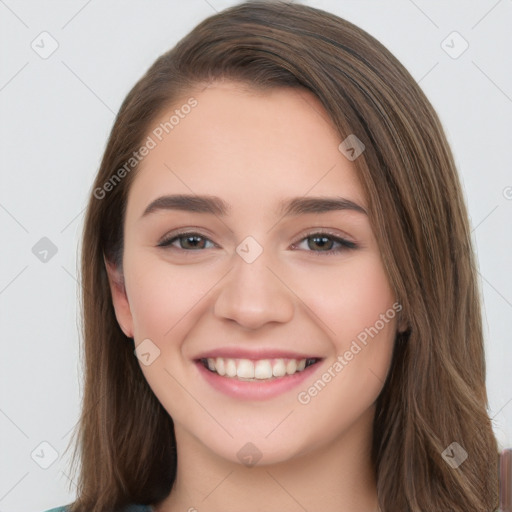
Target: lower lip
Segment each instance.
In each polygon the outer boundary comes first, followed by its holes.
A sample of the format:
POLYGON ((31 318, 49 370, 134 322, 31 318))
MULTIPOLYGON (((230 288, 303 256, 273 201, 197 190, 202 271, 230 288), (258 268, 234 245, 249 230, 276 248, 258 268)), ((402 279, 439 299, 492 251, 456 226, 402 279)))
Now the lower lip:
POLYGON ((243 381, 236 378, 225 377, 209 370, 198 360, 196 366, 199 372, 213 388, 223 393, 232 397, 248 400, 262 400, 269 399, 286 392, 302 384, 320 365, 321 361, 307 367, 302 371, 294 374, 268 380, 256 381, 243 381))

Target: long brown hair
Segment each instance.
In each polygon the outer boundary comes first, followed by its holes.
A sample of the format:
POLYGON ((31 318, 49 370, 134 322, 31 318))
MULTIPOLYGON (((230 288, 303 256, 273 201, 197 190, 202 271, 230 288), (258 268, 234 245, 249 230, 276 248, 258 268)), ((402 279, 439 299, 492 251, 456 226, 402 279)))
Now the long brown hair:
POLYGON ((340 142, 353 133, 367 148, 354 162, 368 199, 369 214, 391 284, 402 305, 407 331, 397 335, 390 371, 376 405, 372 452, 382 512, 489 512, 498 508, 497 444, 487 412, 484 351, 478 288, 467 214, 454 162, 438 117, 412 76, 382 44, 364 31, 339 17, 311 7, 292 3, 251 1, 230 8, 203 21, 171 50, 159 57, 126 97, 117 116, 91 194, 84 227, 81 268, 83 321, 84 391, 75 455, 81 463, 73 512, 113 512, 129 503, 154 504, 168 496, 175 478, 177 459, 172 419, 153 394, 140 369, 132 339, 126 337, 116 321, 103 256, 122 269, 123 227, 127 195, 138 166, 125 167, 142 145, 159 113, 200 86, 222 79, 234 80, 261 90, 278 87, 304 87, 319 98, 339 132, 340 142), (458 468, 452 467, 442 453, 455 441, 469 456, 458 468))

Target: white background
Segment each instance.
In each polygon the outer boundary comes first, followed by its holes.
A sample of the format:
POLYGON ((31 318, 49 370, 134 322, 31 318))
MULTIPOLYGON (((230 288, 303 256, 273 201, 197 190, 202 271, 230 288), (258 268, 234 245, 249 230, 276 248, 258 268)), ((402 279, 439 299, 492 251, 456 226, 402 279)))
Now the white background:
MULTIPOLYGON (((2 263, 0 267, 1 362, 0 373, 0 512, 37 512, 73 501, 75 486, 69 479, 69 455, 64 453, 79 415, 80 389, 77 264, 85 204, 116 113, 130 88, 160 54, 169 49, 201 20, 237 2, 216 0, 164 1, 38 1, 0 0, 0 136, 1 152, 0 224, 2 231, 2 263), (30 45, 45 30, 59 43, 56 51, 44 60, 30 45), (47 469, 42 469, 30 456, 36 448, 50 454, 51 449, 38 446, 45 440, 58 452, 58 459, 47 469), (49 237, 59 252, 43 264, 31 250, 42 237, 49 237)), ((501 448, 512 447, 512 279, 511 272, 512 232, 510 225, 512 214, 511 130, 512 114, 512 1, 353 0, 301 2, 338 14, 371 33, 397 56, 423 88, 441 118, 456 159, 468 205, 478 257, 484 303, 489 411, 501 448), (469 43, 468 49, 455 60, 444 51, 448 43, 456 53, 464 42, 456 35, 446 39, 455 30, 469 43)))

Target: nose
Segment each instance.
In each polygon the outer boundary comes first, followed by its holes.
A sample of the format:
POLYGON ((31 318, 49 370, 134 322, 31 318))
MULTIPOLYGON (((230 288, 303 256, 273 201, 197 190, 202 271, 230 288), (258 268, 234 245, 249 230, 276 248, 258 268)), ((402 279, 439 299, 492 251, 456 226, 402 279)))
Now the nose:
POLYGON ((233 257, 233 267, 224 279, 223 284, 214 305, 214 313, 217 318, 233 320, 245 329, 254 330, 272 322, 283 323, 289 322, 293 318, 294 312, 293 292, 286 286, 285 281, 272 266, 266 256, 266 250, 253 262, 249 263, 235 253, 233 257))

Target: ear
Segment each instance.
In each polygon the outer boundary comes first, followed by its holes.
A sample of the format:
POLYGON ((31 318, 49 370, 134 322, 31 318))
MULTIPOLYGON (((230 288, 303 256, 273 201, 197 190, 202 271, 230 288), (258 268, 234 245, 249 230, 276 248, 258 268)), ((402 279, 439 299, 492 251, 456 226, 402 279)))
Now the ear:
POLYGON ((403 333, 407 331, 409 328, 408 320, 407 319, 403 312, 403 309, 398 313, 397 318, 397 329, 399 333, 403 333))
POLYGON ((118 269, 116 265, 108 260, 104 257, 104 261, 106 269, 111 292, 112 299, 117 321, 120 327, 126 336, 133 339, 133 319, 124 283, 124 278, 120 269, 118 269))

